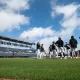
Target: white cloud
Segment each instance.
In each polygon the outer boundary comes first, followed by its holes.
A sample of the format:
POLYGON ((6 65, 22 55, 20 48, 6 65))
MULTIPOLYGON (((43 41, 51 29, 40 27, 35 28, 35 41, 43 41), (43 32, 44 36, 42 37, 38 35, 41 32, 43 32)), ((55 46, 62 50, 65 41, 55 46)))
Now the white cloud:
POLYGON ((51 27, 44 28, 40 27, 39 28, 35 27, 32 29, 28 30, 21 33, 20 38, 26 39, 27 35, 29 38, 30 39, 35 40, 37 38, 49 36, 51 36, 55 33, 51 28, 51 27))
POLYGON ((27 24, 27 26, 30 22, 30 21, 29 17, 25 16, 24 15, 19 13, 19 12, 23 10, 31 8, 29 7, 30 3, 29 5, 29 0, 0 0, 0 6, 1 4, 0 9, 0 31, 5 31, 6 30, 10 31, 15 28, 20 29, 20 25, 22 25, 27 24))
MULTIPOLYGON (((62 26, 63 27, 68 28, 66 27, 71 27, 75 28, 79 26, 80 24, 79 22, 80 18, 80 14, 78 10, 80 9, 80 4, 74 3, 66 5, 56 5, 55 8, 53 4, 52 9, 52 10, 51 17, 52 15, 52 14, 57 13, 54 15, 59 15, 63 14, 63 18, 60 22, 60 23, 62 26), (54 11, 53 9, 54 7, 54 11)), ((52 4, 51 3, 51 5, 52 5, 52 4)), ((54 17, 55 16, 53 16, 53 17, 54 17)))
POLYGON ((54 18, 56 14, 55 10, 57 2, 57 0, 51 0, 50 2, 52 10, 51 15, 52 18, 54 18))
POLYGON ((18 28, 19 30, 20 27, 20 23, 21 25, 24 24, 29 24, 29 18, 19 14, 12 13, 8 13, 4 11, 0 11, 0 31, 2 31, 6 30, 10 31, 14 28, 18 28))
POLYGON ((80 7, 80 5, 75 4, 77 3, 71 3, 73 4, 66 5, 56 6, 55 10, 57 14, 63 14, 64 15, 64 19, 67 19, 73 16, 77 11, 80 7))
POLYGON ((5 5, 2 7, 5 9, 9 9, 13 10, 18 11, 22 9, 22 10, 25 9, 29 9, 30 8, 29 1, 30 0, 0 0, 0 4, 1 4, 5 5))
POLYGON ((68 28, 69 27, 78 28, 76 27, 80 26, 80 21, 79 23, 80 19, 80 15, 79 17, 80 14, 78 10, 80 9, 80 4, 73 3, 68 5, 62 6, 56 6, 55 11, 57 15, 59 14, 63 14, 63 20, 62 18, 61 23, 62 27, 68 28))
POLYGON ((73 16, 66 20, 67 19, 65 19, 61 21, 61 25, 64 27, 69 27, 76 28, 80 26, 80 22, 78 21, 80 21, 80 17, 76 14, 73 15, 73 16))

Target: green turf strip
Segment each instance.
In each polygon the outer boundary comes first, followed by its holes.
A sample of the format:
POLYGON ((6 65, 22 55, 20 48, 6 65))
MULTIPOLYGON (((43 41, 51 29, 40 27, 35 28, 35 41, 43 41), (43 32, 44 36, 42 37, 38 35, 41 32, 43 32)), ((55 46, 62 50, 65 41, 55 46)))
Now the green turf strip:
POLYGON ((19 58, 0 58, 0 78, 12 78, 19 79, 28 80, 26 79, 33 80, 80 80, 80 59, 65 59, 67 60, 63 59, 35 59, 19 58))

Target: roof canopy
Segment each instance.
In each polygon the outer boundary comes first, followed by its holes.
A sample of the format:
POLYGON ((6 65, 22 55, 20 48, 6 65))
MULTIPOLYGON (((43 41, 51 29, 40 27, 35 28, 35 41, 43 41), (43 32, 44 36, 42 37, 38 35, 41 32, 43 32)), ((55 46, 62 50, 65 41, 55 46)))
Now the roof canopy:
POLYGON ((2 36, 0 36, 0 39, 9 41, 21 43, 31 45, 35 43, 32 43, 24 41, 11 38, 2 36))

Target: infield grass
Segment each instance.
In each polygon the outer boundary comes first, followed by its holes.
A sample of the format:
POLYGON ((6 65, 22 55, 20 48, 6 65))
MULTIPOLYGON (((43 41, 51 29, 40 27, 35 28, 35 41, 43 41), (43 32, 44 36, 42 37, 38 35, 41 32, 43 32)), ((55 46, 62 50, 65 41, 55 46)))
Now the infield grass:
POLYGON ((80 59, 65 59, 67 60, 63 59, 39 59, 23 58, 0 58, 0 78, 5 78, 14 79, 12 78, 16 79, 29 80, 80 80, 80 59))

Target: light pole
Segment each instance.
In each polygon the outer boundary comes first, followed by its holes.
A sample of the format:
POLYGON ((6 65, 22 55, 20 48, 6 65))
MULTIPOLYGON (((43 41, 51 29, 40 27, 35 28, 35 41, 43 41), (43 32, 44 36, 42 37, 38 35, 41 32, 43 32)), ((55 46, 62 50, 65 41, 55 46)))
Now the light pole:
POLYGON ((29 36, 26 37, 28 43, 29 36))

